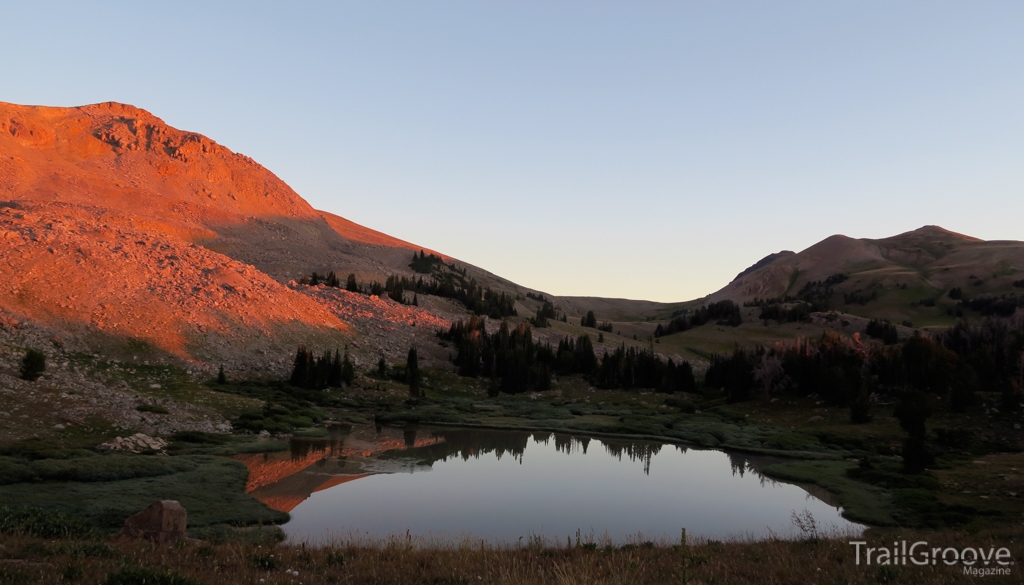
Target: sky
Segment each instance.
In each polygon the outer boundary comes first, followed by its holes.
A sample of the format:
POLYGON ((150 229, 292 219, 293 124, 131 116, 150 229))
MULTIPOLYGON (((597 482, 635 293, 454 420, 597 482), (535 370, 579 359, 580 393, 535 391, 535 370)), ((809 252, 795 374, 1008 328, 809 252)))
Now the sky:
POLYGON ((198 132, 267 166, 315 207, 476 265, 522 285, 554 294, 680 301, 710 295, 759 258, 782 249, 799 251, 834 233, 878 239, 932 224, 985 239, 1024 239, 1024 2, 628 2, 585 1, 399 2, 247 2, 4 2, 0 7, 0 102, 63 106, 118 100, 144 108, 178 128, 198 132))

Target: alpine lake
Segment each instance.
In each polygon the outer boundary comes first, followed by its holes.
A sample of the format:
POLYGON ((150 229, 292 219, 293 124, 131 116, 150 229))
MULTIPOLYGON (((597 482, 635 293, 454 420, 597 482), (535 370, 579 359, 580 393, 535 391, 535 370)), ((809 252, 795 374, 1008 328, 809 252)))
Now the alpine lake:
POLYGON ((602 545, 678 541, 684 528, 689 539, 793 538, 809 532, 834 535, 859 535, 866 527, 846 520, 824 490, 772 480, 758 471, 782 459, 647 441, 546 432, 427 427, 401 428, 361 425, 331 426, 326 439, 292 438, 287 452, 236 455, 249 469, 247 492, 272 508, 289 513, 292 519, 282 526, 290 543, 326 544, 352 538, 379 541, 398 536, 439 541, 481 540, 510 546, 532 542, 565 543, 567 539, 602 545))

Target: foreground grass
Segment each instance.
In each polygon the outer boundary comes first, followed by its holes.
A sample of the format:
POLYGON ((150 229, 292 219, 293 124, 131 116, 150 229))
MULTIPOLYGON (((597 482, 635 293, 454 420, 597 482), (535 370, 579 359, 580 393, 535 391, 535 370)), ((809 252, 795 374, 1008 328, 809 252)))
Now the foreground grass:
POLYGON ((58 441, 31 439, 0 449, 0 506, 28 506, 80 517, 98 530, 116 531, 128 517, 158 499, 177 500, 189 510, 189 526, 197 530, 208 530, 212 527, 280 523, 288 520, 287 514, 272 510, 244 492, 248 471, 242 463, 222 456, 243 452, 259 452, 287 448, 286 443, 265 439, 186 432, 177 434, 169 449, 173 456, 140 455, 111 452, 101 453, 83 448, 67 449, 58 441))
MULTIPOLYGON (((855 549, 845 539, 813 538, 795 541, 725 542, 708 541, 681 545, 644 543, 616 547, 586 542, 568 542, 558 547, 534 543, 511 547, 497 547, 469 539, 457 543, 420 541, 402 536, 380 541, 342 541, 331 547, 319 547, 242 543, 212 544, 198 540, 164 547, 140 541, 48 539, 22 534, 4 534, 0 536, 0 584, 72 583, 95 584, 131 583, 192 585, 199 584, 382 584, 386 583, 433 584, 499 583, 506 584, 618 584, 629 583, 772 584, 776 583, 919 584, 972 583, 977 577, 965 576, 962 566, 867 566, 856 562, 855 549)), ((1020 532, 943 533, 885 532, 868 536, 869 546, 891 546, 892 540, 927 541, 930 546, 964 548, 1009 547, 1014 560, 1010 576, 986 576, 985 583, 1019 583, 1024 550, 1020 532)))

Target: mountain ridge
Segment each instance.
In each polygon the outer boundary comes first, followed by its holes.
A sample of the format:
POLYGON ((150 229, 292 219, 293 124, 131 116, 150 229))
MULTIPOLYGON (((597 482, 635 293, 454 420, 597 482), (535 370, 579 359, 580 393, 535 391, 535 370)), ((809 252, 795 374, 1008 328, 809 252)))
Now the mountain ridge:
MULTIPOLYGON (((0 103, 0 245, 12 251, 0 265, 0 308, 8 321, 31 320, 59 332, 125 348, 141 342, 160 354, 209 364, 269 362, 272 369, 286 368, 285 360, 263 357, 286 355, 299 343, 333 347, 350 344, 364 360, 379 352, 398 359, 413 341, 431 335, 416 323, 442 327, 466 312, 448 299, 423 298, 421 307, 402 306, 389 299, 318 290, 294 282, 314 271, 352 273, 364 284, 394 276, 419 277, 409 266, 411 253, 423 249, 457 265, 480 284, 516 296, 519 315, 528 316, 541 304, 527 292, 538 292, 446 255, 360 225, 332 213, 316 210, 270 170, 202 135, 173 128, 143 108, 111 102, 68 108, 0 103)), ((929 225, 883 239, 859 239, 835 234, 799 252, 784 250, 764 257, 707 298, 668 303, 641 300, 545 295, 573 320, 593 310, 599 320, 642 323, 669 318, 678 310, 721 300, 739 302, 795 295, 803 287, 836 274, 851 275, 836 291, 851 294, 898 290, 935 300, 951 287, 983 281, 974 292, 1005 292, 1024 269, 1024 243, 990 242, 929 225)), ((625 335, 647 336, 646 327, 622 326, 625 335)), ((425 359, 446 359, 446 352, 426 352, 425 359)))

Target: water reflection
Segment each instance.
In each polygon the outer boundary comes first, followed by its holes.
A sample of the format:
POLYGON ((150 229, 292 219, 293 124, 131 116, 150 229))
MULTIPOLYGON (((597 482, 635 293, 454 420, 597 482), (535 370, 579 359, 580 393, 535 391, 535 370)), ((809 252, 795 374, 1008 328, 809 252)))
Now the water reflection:
POLYGON ((718 538, 741 534, 790 533, 792 513, 808 509, 821 524, 854 531, 860 527, 843 520, 825 492, 773 481, 760 471, 780 459, 693 449, 647 441, 590 437, 563 433, 465 429, 341 426, 332 428, 324 439, 292 439, 288 452, 237 456, 251 471, 246 491, 273 508, 292 513, 292 521, 283 527, 292 539, 318 541, 332 534, 356 531, 380 536, 397 533, 460 535, 466 533, 506 542, 536 534, 563 537, 580 529, 618 540, 638 532, 654 535, 675 536, 684 525, 689 532, 718 538))

